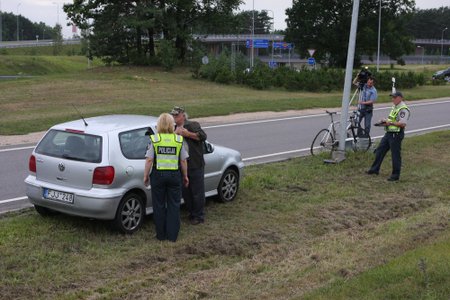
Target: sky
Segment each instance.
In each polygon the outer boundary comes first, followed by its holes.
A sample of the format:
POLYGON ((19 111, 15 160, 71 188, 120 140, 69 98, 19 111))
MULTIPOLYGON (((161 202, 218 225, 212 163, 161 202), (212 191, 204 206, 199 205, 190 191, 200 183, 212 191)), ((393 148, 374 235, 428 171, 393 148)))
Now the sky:
MULTIPOLYGON (((66 16, 62 9, 64 3, 71 3, 71 0, 0 0, 0 10, 7 12, 21 15, 27 18, 33 22, 43 22, 52 27, 58 22, 63 26, 63 34, 64 38, 72 37, 72 26, 66 26, 67 21, 66 16)), ((286 29, 285 17, 285 9, 292 6, 292 0, 245 0, 243 5, 239 8, 242 10, 250 10, 254 7, 255 10, 268 10, 268 15, 274 18, 275 29, 286 29)), ((421 9, 438 8, 444 6, 450 6, 450 0, 416 0, 416 7, 421 9)))

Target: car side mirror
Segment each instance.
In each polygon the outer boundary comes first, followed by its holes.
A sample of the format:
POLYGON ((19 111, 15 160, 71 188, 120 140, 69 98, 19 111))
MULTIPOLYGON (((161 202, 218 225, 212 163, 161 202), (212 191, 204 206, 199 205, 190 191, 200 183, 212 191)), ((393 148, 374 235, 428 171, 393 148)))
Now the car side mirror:
POLYGON ((148 127, 146 132, 145 133, 146 136, 149 136, 153 134, 153 130, 149 127, 148 127))
POLYGON ((206 141, 204 143, 204 153, 206 154, 215 152, 214 151, 214 147, 213 145, 206 141))

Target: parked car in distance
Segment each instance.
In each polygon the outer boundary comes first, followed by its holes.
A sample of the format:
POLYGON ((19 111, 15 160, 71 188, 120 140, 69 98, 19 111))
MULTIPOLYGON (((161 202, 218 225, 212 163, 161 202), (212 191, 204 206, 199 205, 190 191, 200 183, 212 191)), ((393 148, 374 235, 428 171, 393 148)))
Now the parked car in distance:
POLYGON ((434 80, 439 79, 443 79, 448 82, 450 82, 450 67, 446 69, 438 71, 432 75, 432 79, 434 80))
MULTIPOLYGON (((29 176, 25 179, 27 196, 39 214, 46 216, 59 212, 77 216, 106 220, 111 220, 118 230, 125 233, 132 233, 141 227, 146 214, 152 213, 151 189, 143 185, 144 161, 150 135, 156 132, 157 117, 134 115, 106 115, 63 123, 51 127, 36 146, 29 159, 29 176)), ((244 164, 239 152, 225 147, 213 145, 206 141, 204 145, 205 153, 205 193, 207 197, 217 195, 221 201, 227 202, 235 199, 243 173, 244 164)))

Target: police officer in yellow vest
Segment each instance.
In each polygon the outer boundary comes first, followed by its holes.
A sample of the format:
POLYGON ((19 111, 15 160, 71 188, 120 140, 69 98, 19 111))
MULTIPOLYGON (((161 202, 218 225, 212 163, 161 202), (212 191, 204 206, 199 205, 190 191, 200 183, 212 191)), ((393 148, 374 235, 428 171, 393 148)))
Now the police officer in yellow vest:
POLYGON ((156 231, 156 238, 159 240, 168 240, 174 242, 177 240, 180 227, 180 211, 182 180, 184 185, 188 187, 189 181, 187 171, 187 162, 188 154, 185 148, 182 137, 174 133, 174 119, 170 114, 162 113, 157 122, 157 129, 158 133, 150 136, 151 140, 147 149, 144 173, 144 183, 147 187, 150 180, 152 197, 153 215, 156 231))
POLYGON ((409 109, 403 100, 403 96, 401 92, 398 91, 390 95, 394 104, 388 118, 381 121, 379 124, 385 127, 386 132, 376 150, 376 157, 371 167, 367 172, 367 174, 374 174, 378 175, 381 165, 386 154, 391 149, 392 161, 392 173, 388 180, 389 181, 396 181, 400 179, 401 161, 401 144, 404 137, 404 130, 410 115, 409 109))

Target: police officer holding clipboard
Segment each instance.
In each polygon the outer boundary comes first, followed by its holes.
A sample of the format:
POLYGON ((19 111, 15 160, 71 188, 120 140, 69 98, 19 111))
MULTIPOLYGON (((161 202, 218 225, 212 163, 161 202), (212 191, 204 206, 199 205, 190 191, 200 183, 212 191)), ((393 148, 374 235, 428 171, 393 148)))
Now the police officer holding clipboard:
POLYGON ((401 144, 404 137, 404 130, 410 115, 409 109, 403 99, 403 94, 398 91, 390 95, 394 104, 387 119, 383 119, 374 126, 384 126, 386 132, 375 152, 376 156, 371 168, 366 173, 370 175, 374 174, 378 175, 384 158, 388 151, 391 150, 392 160, 392 173, 388 180, 389 181, 398 181, 400 177, 401 163, 401 144))

